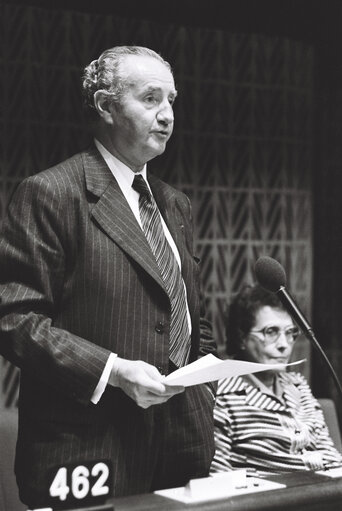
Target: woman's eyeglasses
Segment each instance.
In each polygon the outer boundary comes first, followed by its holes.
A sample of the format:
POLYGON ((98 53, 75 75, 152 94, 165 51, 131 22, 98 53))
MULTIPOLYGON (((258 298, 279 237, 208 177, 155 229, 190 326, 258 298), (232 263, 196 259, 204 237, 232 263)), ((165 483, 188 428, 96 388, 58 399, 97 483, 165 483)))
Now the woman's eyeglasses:
POLYGON ((277 326, 267 326, 262 329, 258 330, 250 331, 250 333, 259 333, 263 334, 264 338, 262 340, 267 344, 271 344, 277 341, 283 332, 286 338, 286 339, 289 344, 294 343, 300 332, 296 326, 291 327, 281 328, 277 326))

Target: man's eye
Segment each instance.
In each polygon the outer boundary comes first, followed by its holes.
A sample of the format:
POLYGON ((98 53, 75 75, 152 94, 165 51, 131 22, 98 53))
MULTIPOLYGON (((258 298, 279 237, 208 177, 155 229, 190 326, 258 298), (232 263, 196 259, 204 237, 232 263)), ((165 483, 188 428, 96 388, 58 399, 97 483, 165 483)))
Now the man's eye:
POLYGON ((157 99, 153 96, 147 96, 145 99, 146 102, 150 103, 154 103, 156 100, 157 99))

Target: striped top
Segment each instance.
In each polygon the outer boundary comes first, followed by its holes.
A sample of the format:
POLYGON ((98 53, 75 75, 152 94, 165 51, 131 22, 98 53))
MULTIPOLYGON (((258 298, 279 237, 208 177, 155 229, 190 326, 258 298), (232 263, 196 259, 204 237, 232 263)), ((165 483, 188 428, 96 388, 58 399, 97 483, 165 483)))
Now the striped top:
POLYGON ((316 470, 335 462, 342 463, 342 456, 335 448, 329 434, 320 405, 313 396, 306 380, 300 373, 284 372, 278 375, 279 383, 284 390, 282 401, 274 395, 265 393, 244 377, 236 377, 220 380, 218 388, 214 413, 216 450, 210 473, 215 473, 243 467, 255 469, 262 475, 300 470, 316 470))

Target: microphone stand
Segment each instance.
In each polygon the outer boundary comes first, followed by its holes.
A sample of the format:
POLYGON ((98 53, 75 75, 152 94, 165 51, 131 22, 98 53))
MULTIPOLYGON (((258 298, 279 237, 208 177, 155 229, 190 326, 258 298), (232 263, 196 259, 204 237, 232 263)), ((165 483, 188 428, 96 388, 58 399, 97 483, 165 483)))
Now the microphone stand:
POLYGON ((291 296, 286 290, 285 286, 281 286, 279 290, 276 293, 286 309, 290 303, 291 309, 291 315, 298 325, 307 339, 313 343, 315 347, 323 358, 327 365, 332 375, 336 385, 342 399, 342 387, 337 375, 328 358, 324 351, 320 345, 310 325, 305 318, 298 308, 291 296))

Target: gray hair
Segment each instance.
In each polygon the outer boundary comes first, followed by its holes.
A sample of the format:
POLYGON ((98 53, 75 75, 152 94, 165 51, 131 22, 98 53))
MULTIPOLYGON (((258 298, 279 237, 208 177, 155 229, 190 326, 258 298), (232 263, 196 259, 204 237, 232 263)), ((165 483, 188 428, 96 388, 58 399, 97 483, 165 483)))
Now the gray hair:
POLYGON ((140 46, 117 46, 106 50, 101 54, 99 58, 92 61, 89 65, 85 67, 82 79, 82 86, 85 105, 87 108, 94 111, 94 93, 99 90, 104 90, 111 94, 113 101, 119 101, 123 94, 127 85, 126 77, 121 73, 120 68, 121 63, 126 57, 132 55, 153 57, 162 63, 172 72, 170 64, 166 61, 156 52, 148 48, 140 46))

